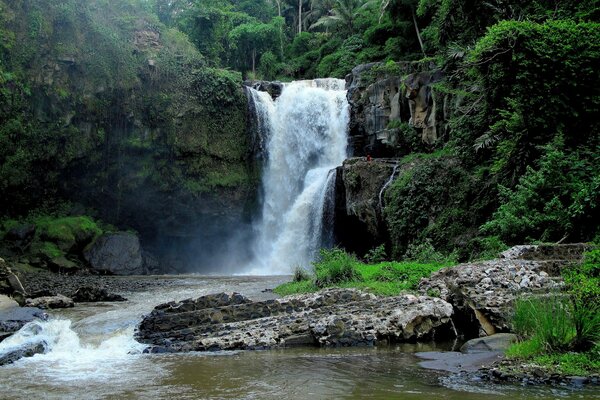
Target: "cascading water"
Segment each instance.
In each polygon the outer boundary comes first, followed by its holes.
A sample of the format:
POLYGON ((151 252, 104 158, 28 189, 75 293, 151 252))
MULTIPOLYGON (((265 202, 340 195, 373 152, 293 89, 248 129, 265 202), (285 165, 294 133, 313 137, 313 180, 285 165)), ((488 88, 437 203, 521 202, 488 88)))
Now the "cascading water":
POLYGON ((335 180, 335 173, 329 172, 341 164, 347 155, 347 130, 349 119, 349 106, 346 98, 345 81, 337 79, 320 79, 311 81, 299 81, 285 85, 280 97, 275 102, 266 94, 252 93, 252 101, 258 103, 254 105, 260 127, 267 136, 267 158, 263 180, 263 207, 261 219, 256 226, 257 237, 254 249, 255 259, 247 272, 254 274, 288 274, 297 266, 308 267, 322 244, 323 234, 323 216, 333 197, 331 193, 335 180))

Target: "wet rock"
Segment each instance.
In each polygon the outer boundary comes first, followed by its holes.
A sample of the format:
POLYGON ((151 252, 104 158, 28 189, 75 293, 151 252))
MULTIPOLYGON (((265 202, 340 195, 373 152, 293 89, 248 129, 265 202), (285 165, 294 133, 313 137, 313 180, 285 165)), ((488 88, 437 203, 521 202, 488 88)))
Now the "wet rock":
POLYGON ((489 352, 502 352, 507 349, 512 343, 516 342, 517 338, 516 334, 504 333, 500 333, 489 336, 470 340, 463 345, 460 349, 460 352, 470 354, 470 353, 489 352))
POLYGON ((303 345, 340 346, 374 345, 381 341, 411 341, 427 338, 448 328, 453 310, 450 304, 440 299, 407 295, 392 297, 379 297, 353 289, 328 289, 312 294, 289 296, 282 299, 254 302, 238 294, 223 294, 204 296, 197 299, 161 305, 143 319, 136 333, 137 340, 165 351, 176 352, 214 350, 263 349, 303 345))
POLYGON ((25 357, 31 357, 37 354, 41 354, 46 352, 47 346, 45 342, 41 341, 34 343, 29 343, 17 348, 9 349, 5 352, 0 355, 0 366, 1 366, 13 363, 18 360, 25 357))
POLYGON ((118 275, 140 275, 146 272, 144 265, 140 243, 138 236, 132 233, 124 232, 112 233, 102 235, 89 247, 84 252, 84 256, 92 268, 98 271, 118 275))
POLYGON ((72 297, 73 302, 116 302, 127 301, 127 299, 117 294, 110 293, 104 288, 88 286, 85 286, 80 288, 76 291, 72 297))
POLYGON ((269 81, 245 81, 243 85, 250 87, 258 91, 268 92, 274 100, 280 96, 283 90, 283 83, 276 81, 271 82, 269 81))
POLYGON ((31 299, 27 299, 25 303, 26 307, 33 307, 43 309, 50 309, 69 308, 74 307, 74 303, 72 299, 59 294, 55 296, 41 297, 31 299))
POLYGON ((459 314, 472 316, 472 321, 487 335, 510 331, 510 315, 514 299, 527 295, 541 295, 563 287, 564 283, 560 274, 561 269, 582 258, 584 253, 588 247, 584 245, 556 245, 554 246, 517 246, 503 253, 502 258, 484 262, 462 264, 454 267, 441 269, 419 283, 419 289, 421 293, 439 292, 441 298, 451 302, 459 314))
MULTIPOLYGON (((386 236, 387 232, 381 221, 381 202, 380 193, 390 178, 394 170, 395 163, 378 160, 367 161, 363 158, 352 158, 344 161, 341 168, 342 186, 344 190, 344 200, 343 209, 336 212, 342 218, 354 219, 363 226, 367 233, 376 241, 386 236)), ((357 233, 355 228, 353 234, 357 233)))
POLYGON ((19 307, 17 303, 5 296, 0 295, 0 341, 11 335, 23 327, 27 323, 37 319, 43 320, 47 319, 47 315, 41 309, 35 308, 27 308, 19 307))

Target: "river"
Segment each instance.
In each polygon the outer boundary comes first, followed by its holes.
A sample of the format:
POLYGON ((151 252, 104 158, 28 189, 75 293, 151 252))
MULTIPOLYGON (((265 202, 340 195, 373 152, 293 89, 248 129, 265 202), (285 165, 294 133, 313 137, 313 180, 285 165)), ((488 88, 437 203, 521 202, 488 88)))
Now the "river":
POLYGON ((463 400, 496 399, 600 399, 600 394, 592 388, 584 389, 498 385, 447 378, 445 373, 420 368, 415 352, 447 348, 443 345, 427 344, 412 344, 374 348, 328 349, 310 348, 260 351, 178 354, 142 354, 143 346, 133 340, 134 328, 144 314, 160 303, 224 291, 237 291, 257 300, 272 298, 272 293, 262 291, 286 281, 289 277, 219 277, 180 276, 167 278, 143 277, 114 279, 166 279, 170 284, 151 291, 122 293, 130 300, 123 303, 101 303, 78 305, 72 309, 51 312, 51 321, 42 324, 42 331, 31 333, 35 336, 45 336, 52 348, 48 353, 21 360, 12 365, 0 367, 0 399, 397 399, 458 399, 463 400))

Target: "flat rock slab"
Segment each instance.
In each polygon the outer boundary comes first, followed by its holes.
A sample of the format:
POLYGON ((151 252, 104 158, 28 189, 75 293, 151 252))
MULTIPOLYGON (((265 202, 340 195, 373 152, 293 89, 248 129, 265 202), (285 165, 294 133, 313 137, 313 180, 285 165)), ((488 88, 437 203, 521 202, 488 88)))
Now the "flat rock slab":
POLYGON ((428 352, 416 353, 417 356, 425 360, 418 364, 424 368, 444 371, 456 373, 465 371, 470 372, 478 371, 479 369, 487 367, 504 358, 503 353, 489 351, 487 352, 471 353, 467 354, 459 352, 428 352))
POLYGON ((282 299, 254 302, 237 293, 204 296, 197 299, 160 305, 140 323, 135 337, 138 341, 150 345, 148 352, 169 352, 264 349, 297 346, 349 346, 374 345, 381 341, 388 342, 413 341, 432 337, 436 333, 449 332, 450 318, 453 312, 452 306, 443 300, 424 296, 404 295, 392 297, 380 297, 353 289, 327 289, 316 293, 291 296, 282 299))

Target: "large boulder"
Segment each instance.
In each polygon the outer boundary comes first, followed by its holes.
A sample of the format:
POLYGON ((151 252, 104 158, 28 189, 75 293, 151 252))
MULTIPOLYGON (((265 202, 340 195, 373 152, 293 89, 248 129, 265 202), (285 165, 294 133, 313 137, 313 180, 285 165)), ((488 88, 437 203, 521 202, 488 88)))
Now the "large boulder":
POLYGON ((421 279, 419 289, 421 293, 439 296, 453 305, 458 314, 459 328, 468 331, 470 327, 476 327, 475 331, 468 332, 467 336, 478 335, 482 336, 511 331, 511 316, 514 300, 527 295, 542 295, 555 290, 559 290, 565 285, 559 272, 565 267, 581 260, 585 251, 589 250, 589 246, 581 244, 569 244, 571 245, 537 246, 518 246, 503 253, 502 258, 484 262, 468 263, 442 269, 432 274, 430 278, 421 279))
POLYGON ((312 294, 289 296, 282 299, 254 302, 238 294, 229 295, 223 294, 204 296, 194 300, 160 305, 142 320, 136 333, 136 340, 150 345, 149 352, 175 352, 216 350, 261 349, 306 345, 317 346, 347 346, 374 345, 380 342, 400 342, 431 338, 435 332, 449 332, 448 327, 453 310, 451 305, 440 299, 422 296, 406 295, 391 297, 380 297, 353 289, 328 289, 312 294))
POLYGON ((92 268, 100 272, 118 275, 140 275, 146 273, 143 260, 142 250, 138 236, 132 233, 124 232, 112 233, 102 235, 91 245, 84 252, 84 256, 86 260, 92 268))
POLYGON ((25 303, 26 307, 32 307, 42 309, 50 309, 69 308, 74 307, 74 303, 72 299, 67 297, 60 294, 55 295, 57 296, 49 296, 39 297, 31 299, 27 299, 25 303))

